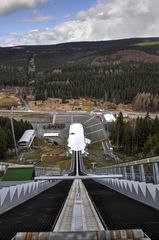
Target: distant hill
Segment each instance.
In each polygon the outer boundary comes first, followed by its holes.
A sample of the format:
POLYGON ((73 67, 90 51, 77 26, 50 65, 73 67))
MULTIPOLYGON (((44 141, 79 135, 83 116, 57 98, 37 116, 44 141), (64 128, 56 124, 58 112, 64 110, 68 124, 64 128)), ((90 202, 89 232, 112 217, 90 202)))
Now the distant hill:
POLYGON ((102 56, 102 57, 106 56, 108 61, 115 58, 116 55, 117 59, 119 56, 126 55, 128 50, 128 55, 130 55, 130 49, 131 51, 131 59, 137 60, 136 59, 138 51, 140 56, 138 60, 142 60, 153 61, 152 56, 156 58, 156 56, 159 57, 159 38, 139 38, 135 39, 128 39, 108 41, 86 42, 80 42, 66 43, 54 45, 27 46, 21 46, 4 48, 0 48, 0 65, 19 66, 26 67, 29 60, 34 54, 37 71, 43 71, 52 67, 63 65, 68 65, 73 64, 77 61, 81 61, 87 60, 89 64, 98 57, 102 56), (124 51, 122 54, 122 49, 124 51))
POLYGON ((54 97, 69 98, 82 96, 100 98, 118 103, 121 102, 127 103, 132 101, 137 94, 144 93, 149 93, 151 96, 151 108, 153 108, 153 98, 157 99, 159 90, 159 38, 139 38, 135 39, 128 39, 108 41, 90 42, 77 42, 43 46, 21 46, 4 48, 0 48, 0 85, 2 89, 8 86, 23 86, 34 91, 36 99, 44 99, 48 97, 54 97))

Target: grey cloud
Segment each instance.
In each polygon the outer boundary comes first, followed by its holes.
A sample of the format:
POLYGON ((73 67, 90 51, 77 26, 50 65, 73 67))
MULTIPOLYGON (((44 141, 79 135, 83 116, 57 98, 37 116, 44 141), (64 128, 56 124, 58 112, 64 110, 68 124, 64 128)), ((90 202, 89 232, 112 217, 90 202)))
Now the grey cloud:
POLYGON ((37 5, 42 4, 47 2, 47 0, 1 0, 0 3, 0 15, 2 15, 14 12, 22 9, 29 8, 35 8, 37 5))
POLYGON ((159 1, 157 0, 149 1, 151 0, 100 0, 95 7, 91 8, 86 11, 79 12, 74 20, 64 22, 58 25, 54 28, 39 30, 22 34, 9 35, 8 41, 0 45, 10 45, 33 44, 52 44, 64 42, 75 41, 100 40, 106 40, 124 38, 152 36, 159 36, 159 16, 158 12, 159 6, 159 1))

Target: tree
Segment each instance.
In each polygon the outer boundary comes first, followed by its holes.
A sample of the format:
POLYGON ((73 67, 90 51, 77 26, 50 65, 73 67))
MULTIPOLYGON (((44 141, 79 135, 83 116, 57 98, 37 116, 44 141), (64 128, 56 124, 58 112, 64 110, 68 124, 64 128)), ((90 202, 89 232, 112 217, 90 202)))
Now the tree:
POLYGON ((153 135, 149 135, 149 136, 145 143, 144 144, 144 153, 148 154, 149 153, 151 152, 153 156, 154 148, 154 140, 152 136, 153 135))
POLYGON ((132 151, 132 145, 133 131, 131 125, 129 123, 125 123, 124 126, 123 134, 122 139, 122 143, 124 150, 124 151, 126 154, 130 154, 132 151))
POLYGON ((1 158, 5 157, 7 149, 7 140, 5 132, 1 127, 0 129, 0 158, 1 158))
MULTIPOLYGON (((12 132, 11 127, 10 119, 8 118, 0 117, 0 158, 4 158, 5 157, 7 152, 9 148, 13 148, 14 147, 13 140, 12 132)), ((16 142, 19 141, 20 137, 21 137, 25 130, 30 129, 32 129, 32 124, 31 126, 30 122, 26 121, 25 122, 21 119, 20 121, 15 121, 17 120, 13 119, 14 130, 15 132, 16 142)))
POLYGON ((116 127, 116 144, 117 148, 120 148, 118 147, 122 145, 123 130, 125 129, 123 127, 124 125, 122 112, 120 112, 118 118, 117 116, 116 127))

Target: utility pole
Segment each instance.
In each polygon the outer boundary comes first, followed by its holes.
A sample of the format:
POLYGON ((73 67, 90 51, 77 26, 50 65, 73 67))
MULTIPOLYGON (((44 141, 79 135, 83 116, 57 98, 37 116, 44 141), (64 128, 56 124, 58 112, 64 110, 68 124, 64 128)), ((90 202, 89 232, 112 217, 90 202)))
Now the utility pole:
POLYGON ((11 124, 12 134, 14 143, 15 153, 18 157, 18 153, 16 143, 15 135, 13 121, 13 117, 12 119, 13 113, 13 108, 14 108, 12 105, 10 115, 11 124))
POLYGON ((39 124, 36 123, 36 134, 38 146, 38 149, 40 145, 39 142, 39 137, 38 132, 39 124))

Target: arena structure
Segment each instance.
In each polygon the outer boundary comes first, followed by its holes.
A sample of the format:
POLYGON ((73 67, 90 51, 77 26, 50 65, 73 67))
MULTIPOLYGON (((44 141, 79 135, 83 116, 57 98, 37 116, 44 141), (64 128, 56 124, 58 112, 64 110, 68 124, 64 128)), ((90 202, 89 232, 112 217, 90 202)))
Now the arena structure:
MULTIPOLYGON (((44 137, 44 133, 51 133, 55 134, 54 124, 65 124, 65 130, 59 134, 67 139, 67 145, 71 154, 70 161, 70 169, 62 172, 56 176, 50 174, 51 166, 47 167, 43 167, 35 166, 28 169, 22 167, 18 168, 10 168, 3 181, 0 182, 0 239, 3 240, 64 239, 68 240, 75 239, 94 239, 98 240, 131 239, 135 240, 144 239, 159 239, 159 166, 158 156, 146 159, 141 159, 130 162, 116 163, 108 166, 92 169, 85 169, 84 164, 85 157, 84 154, 87 150, 88 137, 93 144, 100 141, 106 141, 108 135, 106 132, 103 118, 98 118, 96 114, 82 114, 77 113, 61 114, 31 113, 36 133, 40 137, 44 137), (35 168, 35 176, 33 181, 32 176, 35 168), (17 175, 17 169, 21 171, 17 175), (14 178, 18 175, 20 179, 14 178), (13 181, 8 182, 8 178, 13 181), (24 179, 22 178, 26 174, 24 179)), ((111 146, 107 146, 110 150, 111 146)), ((3 168, 7 166, 3 164, 3 168)))

